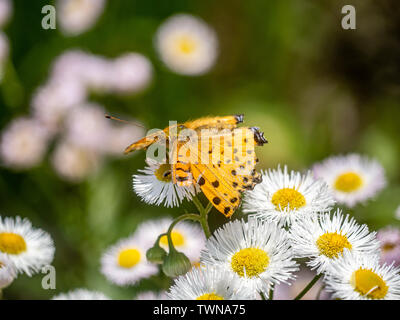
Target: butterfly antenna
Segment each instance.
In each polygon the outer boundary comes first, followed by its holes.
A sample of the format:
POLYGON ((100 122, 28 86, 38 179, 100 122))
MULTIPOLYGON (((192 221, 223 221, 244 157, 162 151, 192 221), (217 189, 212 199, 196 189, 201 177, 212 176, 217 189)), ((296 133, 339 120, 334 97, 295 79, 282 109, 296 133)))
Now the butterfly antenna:
POLYGON ((138 126, 144 128, 146 128, 143 125, 138 122, 132 121, 128 121, 112 116, 108 114, 105 114, 105 118, 117 121, 128 124, 138 126))

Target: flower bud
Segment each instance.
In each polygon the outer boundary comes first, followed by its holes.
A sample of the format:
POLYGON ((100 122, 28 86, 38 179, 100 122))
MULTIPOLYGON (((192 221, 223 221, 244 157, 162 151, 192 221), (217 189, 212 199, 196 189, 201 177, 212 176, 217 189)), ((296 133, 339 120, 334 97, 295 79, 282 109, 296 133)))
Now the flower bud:
POLYGON ((156 243, 153 247, 147 250, 146 255, 147 260, 152 263, 162 264, 167 254, 167 252, 157 244, 156 243))
POLYGON ((190 261, 186 256, 186 255, 181 252, 179 252, 175 250, 171 250, 171 251, 164 259, 164 261, 162 267, 163 272, 168 276, 173 278, 184 274, 190 270, 192 266, 190 261))

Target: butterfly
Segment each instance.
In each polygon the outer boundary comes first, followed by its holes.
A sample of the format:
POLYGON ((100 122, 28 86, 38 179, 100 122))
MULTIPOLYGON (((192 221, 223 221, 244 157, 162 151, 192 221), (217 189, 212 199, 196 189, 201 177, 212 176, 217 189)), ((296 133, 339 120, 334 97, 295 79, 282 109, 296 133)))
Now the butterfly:
POLYGON ((179 124, 175 124, 167 127, 163 130, 158 130, 131 144, 125 149, 125 153, 146 148, 155 143, 165 142, 170 150, 169 157, 169 162, 172 166, 172 182, 180 186, 198 185, 204 194, 217 210, 227 217, 231 216, 240 205, 242 192, 247 189, 253 189, 255 185, 261 182, 261 175, 255 171, 255 166, 258 161, 254 149, 256 145, 261 146, 268 142, 258 127, 237 127, 243 121, 244 115, 232 115, 223 117, 205 117, 179 124))

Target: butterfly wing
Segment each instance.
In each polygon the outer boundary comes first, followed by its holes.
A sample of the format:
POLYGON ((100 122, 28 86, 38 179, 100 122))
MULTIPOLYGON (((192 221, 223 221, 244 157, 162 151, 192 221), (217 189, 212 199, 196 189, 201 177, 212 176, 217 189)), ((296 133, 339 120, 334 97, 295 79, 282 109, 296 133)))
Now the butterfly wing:
POLYGON ((166 138, 169 137, 170 130, 182 127, 189 129, 199 130, 205 128, 230 129, 235 128, 238 124, 243 122, 243 114, 235 115, 219 117, 205 117, 201 118, 191 121, 185 122, 184 124, 174 125, 167 127, 163 130, 158 130, 135 142, 130 145, 125 149, 124 153, 127 154, 133 151, 138 150, 145 149, 154 143, 163 139, 167 142, 166 138))
POLYGON ((245 189, 253 188, 255 184, 260 182, 260 176, 255 170, 256 159, 254 150, 255 140, 255 134, 252 128, 247 128, 243 127, 232 130, 226 130, 222 132, 213 131, 205 135, 201 135, 201 141, 189 141, 181 145, 177 145, 177 161, 173 168, 173 175, 178 186, 188 182, 198 184, 205 195, 219 211, 229 218, 240 205, 240 193, 245 189), (212 138, 212 143, 205 148, 201 142, 212 138))
POLYGON ((205 128, 226 129, 231 129, 236 128, 238 124, 243 122, 244 114, 238 115, 223 116, 215 117, 205 117, 201 118, 191 121, 186 122, 183 124, 186 128, 191 129, 197 130, 205 128))

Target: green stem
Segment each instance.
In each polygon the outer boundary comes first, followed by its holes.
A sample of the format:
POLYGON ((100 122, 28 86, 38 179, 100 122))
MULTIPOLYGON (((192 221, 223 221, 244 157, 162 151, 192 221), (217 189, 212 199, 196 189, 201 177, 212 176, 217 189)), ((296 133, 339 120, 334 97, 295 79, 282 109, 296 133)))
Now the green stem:
POLYGON ((213 207, 213 205, 210 201, 205 209, 206 213, 208 214, 211 210, 213 207))
POLYGON ((296 296, 294 300, 300 300, 313 286, 321 277, 322 276, 322 272, 321 274, 316 275, 304 289, 296 296))
POLYGON ((274 290, 274 283, 273 285, 272 283, 271 288, 269 292, 269 300, 273 300, 274 290))
MULTIPOLYGON (((167 232, 166 233, 168 241, 169 249, 170 253, 172 251, 176 251, 176 249, 174 247, 171 236, 171 233, 173 229, 177 223, 183 220, 188 220, 188 219, 192 220, 199 221, 201 217, 197 214, 185 214, 183 215, 182 215, 173 220, 173 221, 169 227, 167 232)), ((159 239, 166 234, 161 234, 158 239, 159 242, 159 239)))
POLYGON ((199 211, 200 217, 199 221, 204 231, 205 235, 207 239, 212 236, 211 235, 211 234, 208 223, 208 214, 212 208, 213 207, 212 203, 208 203, 207 207, 205 209, 204 207, 196 196, 195 198, 194 196, 193 201, 199 211))
POLYGON ((263 292, 260 291, 259 293, 261 297, 261 300, 266 300, 265 296, 264 296, 263 292))

